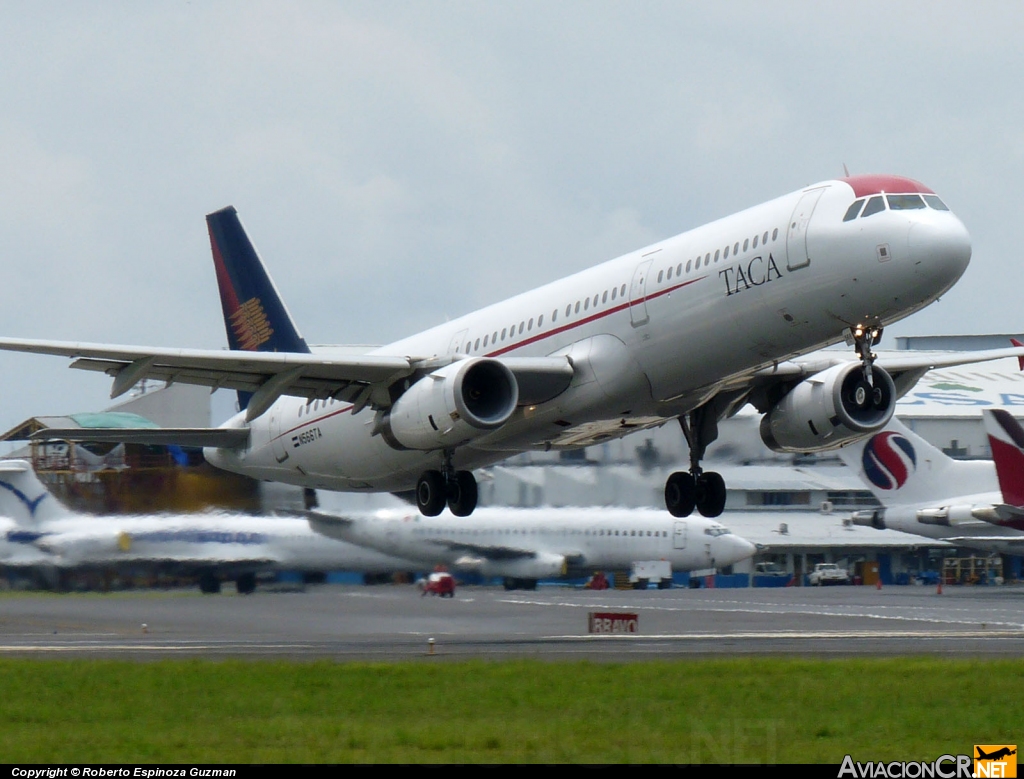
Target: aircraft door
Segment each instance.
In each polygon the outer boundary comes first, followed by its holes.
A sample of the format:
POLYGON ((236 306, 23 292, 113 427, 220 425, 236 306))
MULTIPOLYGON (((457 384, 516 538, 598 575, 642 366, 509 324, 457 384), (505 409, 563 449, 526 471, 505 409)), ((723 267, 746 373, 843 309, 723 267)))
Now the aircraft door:
POLYGON ((461 350, 463 341, 468 333, 468 328, 460 331, 453 336, 449 346, 448 352, 451 354, 457 353, 461 350))
POLYGON ((269 412, 269 425, 272 449, 275 458, 278 463, 282 463, 290 457, 284 440, 281 435, 281 409, 275 404, 269 412))
POLYGON ((826 188, 818 188, 804 193, 797 205, 792 215, 787 233, 787 269, 793 270, 805 267, 810 263, 811 259, 807 250, 807 229, 814 210, 826 188))
POLYGON ((646 303, 646 288, 648 272, 654 259, 646 259, 637 266, 632 281, 629 294, 631 323, 633 327, 638 327, 649 323, 649 318, 646 303))
POLYGON ((675 520, 673 530, 673 549, 682 550, 686 548, 687 524, 686 520, 675 520))

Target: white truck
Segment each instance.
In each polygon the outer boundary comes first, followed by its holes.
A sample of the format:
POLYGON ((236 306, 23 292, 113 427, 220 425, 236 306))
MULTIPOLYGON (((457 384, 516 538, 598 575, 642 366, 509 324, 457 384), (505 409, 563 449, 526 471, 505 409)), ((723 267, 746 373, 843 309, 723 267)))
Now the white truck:
POLYGON ((809 575, 808 579, 810 585, 817 586, 836 584, 848 584, 850 580, 848 571, 834 563, 818 563, 809 575))

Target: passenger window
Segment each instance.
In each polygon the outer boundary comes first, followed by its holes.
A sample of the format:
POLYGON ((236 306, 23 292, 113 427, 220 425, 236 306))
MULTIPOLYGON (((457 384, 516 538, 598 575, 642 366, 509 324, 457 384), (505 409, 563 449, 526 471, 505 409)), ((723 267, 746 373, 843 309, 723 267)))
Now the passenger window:
POLYGON ((775 228, 772 233, 772 241, 773 241, 777 240, 778 234, 778 228, 775 228))
POLYGON ((480 340, 478 337, 475 342, 474 349, 475 350, 479 350, 480 348, 480 340))
POLYGON ((767 231, 765 231, 762 237, 762 244, 767 244, 768 240, 768 235, 769 235, 767 231))
POLYGON ((504 341, 506 337, 507 329, 508 328, 503 328, 501 332, 501 340, 504 341))
POLYGON ((745 239, 743 245, 743 250, 744 252, 748 250, 749 246, 749 239, 745 239))
POLYGON ((664 271, 659 271, 657 282, 662 283, 664 276, 664 271))
POLYGON ((555 309, 554 311, 553 309, 551 320, 553 323, 557 321, 557 309, 555 309))
POLYGON ((752 248, 757 248, 759 240, 759 236, 755 235, 754 240, 753 238, 752 248))
MULTIPOLYGON (((720 255, 720 251, 722 250, 716 250, 714 257, 714 262, 718 262, 720 255)), ((707 256, 705 256, 705 262, 706 266, 708 264, 707 260, 707 256)))
POLYGON ((598 306, 600 297, 600 293, 596 294, 593 301, 593 304, 595 308, 598 306))
POLYGON ((525 323, 521 322, 519 326, 518 333, 521 334, 524 332, 525 323))
POLYGON ((543 325, 543 315, 538 316, 537 325, 540 329, 543 325))
POLYGON ((739 253, 739 242, 737 241, 734 246, 733 253, 735 255, 739 253))
POLYGON ((589 309, 590 300, 589 297, 588 298, 584 300, 583 306, 584 310, 585 311, 589 309))
POLYGON ((579 313, 581 304, 580 301, 577 301, 574 308, 574 312, 578 314, 579 313))
POLYGON ((670 266, 667 270, 666 275, 666 279, 669 280, 672 278, 673 271, 674 269, 670 266))
POLYGON ((627 285, 623 284, 621 285, 620 294, 623 296, 627 295, 626 294, 626 286, 627 285))
POLYGON ((611 294, 611 298, 614 302, 617 296, 617 288, 612 288, 611 294))
POLYGON ((498 332, 496 331, 495 330, 492 336, 492 344, 497 343, 498 341, 498 332))
POLYGON ((484 347, 487 347, 488 343, 489 336, 485 335, 483 343, 484 347))
POLYGON ((862 218, 864 218, 885 210, 885 203, 882 196, 878 195, 879 196, 874 196, 868 200, 861 215, 862 218))
POLYGON ((565 314, 567 317, 571 315, 572 309, 572 308, 571 304, 567 305, 567 306, 565 314))
POLYGON ((681 275, 682 275, 683 270, 683 266, 681 262, 677 265, 676 271, 676 275, 677 277, 681 275))
POLYGON ((936 210, 944 211, 948 211, 948 208, 938 196, 932 195, 923 195, 924 199, 929 206, 936 210))
POLYGON ((527 331, 532 331, 532 328, 534 323, 534 319, 532 317, 528 322, 527 327, 527 331))
MULTIPOLYGON (((723 253, 723 259, 728 259, 729 255, 730 247, 726 246, 723 253)), ((716 262, 718 258, 717 255, 717 251, 716 253, 716 262)))
POLYGON ((904 194, 902 195, 887 195, 888 204, 890 209, 895 210, 913 210, 922 209, 926 207, 924 202, 920 196, 916 194, 904 194))
POLYGON ((608 297, 608 292, 609 291, 605 290, 602 296, 601 300, 602 304, 607 303, 608 297))
POLYGON ((691 263, 693 262, 688 260, 686 266, 686 271, 688 274, 691 270, 691 263))
POLYGON ((864 202, 863 198, 854 201, 850 206, 843 218, 843 222, 851 221, 857 217, 864 202))
POLYGON ((695 269, 699 269, 701 265, 701 258, 698 257, 695 264, 695 269))

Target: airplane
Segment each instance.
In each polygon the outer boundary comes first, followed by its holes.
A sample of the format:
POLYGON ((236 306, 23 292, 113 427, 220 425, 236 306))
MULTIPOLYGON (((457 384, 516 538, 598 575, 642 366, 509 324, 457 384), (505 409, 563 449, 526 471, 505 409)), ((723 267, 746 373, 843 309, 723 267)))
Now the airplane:
MULTIPOLYGON (((852 515, 853 524, 897 530, 949 542, 958 546, 990 552, 1018 554, 1024 551, 1024 498, 1011 492, 1000 492, 1001 473, 997 478, 997 470, 1006 468, 1001 451, 995 462, 954 460, 910 430, 894 417, 883 431, 864 440, 841 448, 838 453, 845 464, 854 469, 882 505, 881 509, 856 511, 852 515)), ((1006 411, 995 412, 1004 423, 1007 418, 1022 437, 1024 433, 1006 411)), ((1024 453, 1015 445, 1013 450, 1020 459, 1013 462, 1016 467, 1024 460, 1024 453)), ((987 409, 982 412, 989 430, 993 412, 987 409)))
POLYGON ((981 760, 999 760, 1002 758, 1016 754, 1017 750, 1007 747, 1003 747, 991 753, 985 753, 979 745, 976 749, 977 753, 976 759, 981 760))
POLYGON ((203 593, 220 592, 222 579, 234 579, 239 593, 247 594, 255 590, 257 573, 280 570, 318 572, 341 570, 364 572, 367 576, 417 570, 418 564, 341 541, 329 540, 313 531, 304 517, 290 516, 261 517, 222 513, 138 516, 97 516, 75 513, 61 504, 42 484, 26 460, 9 460, 0 462, 0 567, 42 570, 46 579, 54 580, 53 572, 65 569, 142 569, 197 576, 203 593))
POLYGON ((343 516, 312 512, 308 519, 314 530, 330 538, 339 539, 429 565, 444 564, 461 571, 475 571, 487 577, 503 577, 505 589, 534 589, 538 579, 592 573, 598 570, 629 568, 636 561, 667 560, 676 572, 728 566, 753 556, 757 546, 733 534, 716 520, 700 518, 673 518, 658 510, 603 508, 565 508, 533 509, 481 508, 469 518, 447 516, 425 517, 414 511, 384 510, 358 516, 343 516))
POLYGON ((216 467, 257 478, 338 491, 412 493, 422 515, 470 515, 478 503, 474 470, 527 450, 572 450, 677 420, 690 447, 689 469, 667 477, 665 507, 675 517, 721 515, 727 491, 721 474, 701 469, 705 450, 718 436, 718 422, 749 402, 762 414, 761 437, 776 452, 828 450, 883 429, 897 401, 928 369, 1024 354, 1022 347, 982 352, 876 355, 872 348, 886 326, 932 303, 958 280, 970 262, 971 246, 966 228, 931 189, 913 180, 893 175, 860 175, 821 182, 537 288, 386 346, 364 350, 338 347, 312 349, 299 332, 232 206, 206 216, 230 350, 177 349, 2 338, 0 349, 71 357, 73 368, 101 371, 113 377, 112 398, 146 378, 237 390, 240 412, 217 429, 105 430, 40 430, 40 438, 199 446, 216 467), (845 338, 856 353, 808 354, 845 338))

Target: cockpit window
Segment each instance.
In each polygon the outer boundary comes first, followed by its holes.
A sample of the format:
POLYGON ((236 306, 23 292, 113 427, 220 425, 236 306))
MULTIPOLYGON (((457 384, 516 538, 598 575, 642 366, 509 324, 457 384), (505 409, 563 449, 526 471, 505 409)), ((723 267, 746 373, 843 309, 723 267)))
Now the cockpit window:
POLYGON ((705 529, 704 532, 705 534, 710 536, 717 537, 723 535, 730 534, 729 530, 723 526, 719 525, 715 525, 705 529))
POLYGON ((870 198, 867 203, 861 216, 863 218, 885 210, 885 202, 882 196, 878 195, 870 198))
POLYGON ((932 195, 924 195, 923 197, 929 206, 936 210, 944 211, 948 211, 948 208, 938 196, 932 195))
POLYGON ((843 219, 844 222, 850 221, 856 218, 859 213, 864 201, 862 198, 853 202, 847 211, 843 219))
POLYGON ((924 209, 926 206, 920 195, 914 194, 891 195, 887 195, 889 208, 893 210, 909 210, 924 209))

